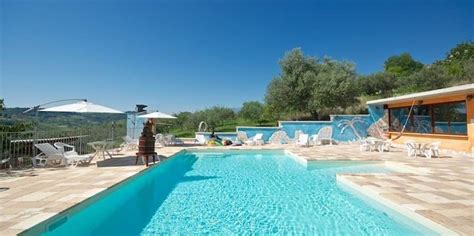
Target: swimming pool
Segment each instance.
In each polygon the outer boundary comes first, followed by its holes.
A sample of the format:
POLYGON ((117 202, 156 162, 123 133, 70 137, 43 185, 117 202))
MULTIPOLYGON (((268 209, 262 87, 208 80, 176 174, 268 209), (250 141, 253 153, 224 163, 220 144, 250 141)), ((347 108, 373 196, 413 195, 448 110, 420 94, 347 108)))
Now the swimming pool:
POLYGON ((183 234, 291 234, 346 235, 433 235, 434 233, 419 225, 415 225, 401 216, 390 214, 343 190, 337 184, 335 174, 343 172, 384 172, 389 171, 382 166, 359 162, 323 162, 313 163, 303 166, 282 151, 185 151, 118 186, 88 202, 74 208, 25 232, 24 234, 63 235, 145 235, 178 233, 183 234))

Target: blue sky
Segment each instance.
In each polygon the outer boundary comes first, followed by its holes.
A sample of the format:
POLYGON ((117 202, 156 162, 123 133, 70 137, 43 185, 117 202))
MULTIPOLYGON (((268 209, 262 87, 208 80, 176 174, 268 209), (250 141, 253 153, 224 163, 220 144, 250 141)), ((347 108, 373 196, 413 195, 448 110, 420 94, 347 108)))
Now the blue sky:
POLYGON ((326 55, 336 59, 354 61, 359 73, 366 74, 381 70, 384 60, 391 55, 408 52, 423 63, 431 63, 444 57, 447 51, 460 42, 474 39, 474 2, 463 1, 273 1, 166 1, 52 0, 48 1, 0 0, 1 7, 0 18, 1 49, 0 54, 0 97, 4 97, 7 106, 29 106, 63 98, 86 98, 93 102, 124 110, 132 110, 137 103, 143 103, 164 112, 173 112, 199 109, 215 105, 238 107, 246 100, 263 100, 267 84, 279 73, 278 61, 286 51, 300 46, 306 54, 319 57, 326 55))

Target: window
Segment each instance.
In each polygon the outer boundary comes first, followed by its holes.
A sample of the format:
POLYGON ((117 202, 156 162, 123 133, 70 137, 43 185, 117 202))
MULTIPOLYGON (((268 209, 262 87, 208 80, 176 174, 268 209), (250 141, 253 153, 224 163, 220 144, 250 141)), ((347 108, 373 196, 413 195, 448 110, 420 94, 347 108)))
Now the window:
POLYGON ((409 111, 409 108, 403 107, 405 108, 398 108, 390 109, 389 113, 390 115, 390 123, 389 130, 391 131, 395 131, 399 132, 402 131, 403 126, 405 123, 406 122, 409 111))
POLYGON ((419 133, 429 133, 448 134, 467 135, 467 124, 466 103, 462 101, 459 102, 436 104, 414 106, 409 118, 408 115, 410 112, 410 107, 393 108, 389 109, 389 130, 397 132, 401 132, 406 122, 406 125, 404 132, 419 133))
POLYGON ((466 106, 465 102, 457 102, 454 103, 437 104, 433 106, 434 120, 435 120, 434 125, 434 133, 449 134, 458 134, 467 135, 467 121, 466 106))
POLYGON ((423 133, 432 133, 432 119, 430 110, 430 106, 426 105, 421 105, 423 106, 416 106, 413 108, 412 115, 410 121, 410 126, 406 128, 408 132, 423 133))
POLYGON ((432 133, 432 125, 431 110, 429 105, 422 105, 420 106, 414 106, 410 116, 408 119, 408 115, 410 112, 410 107, 406 107, 400 108, 390 109, 390 131, 394 131, 401 132, 406 122, 405 132, 422 133, 432 133))

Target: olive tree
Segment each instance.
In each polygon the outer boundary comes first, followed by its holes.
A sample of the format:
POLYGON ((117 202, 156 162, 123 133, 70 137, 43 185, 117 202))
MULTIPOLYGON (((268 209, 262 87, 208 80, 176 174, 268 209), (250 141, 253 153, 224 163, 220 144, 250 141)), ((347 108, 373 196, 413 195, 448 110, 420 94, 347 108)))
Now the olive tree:
POLYGON ((308 107, 312 114, 318 114, 317 118, 321 118, 321 115, 329 114, 345 108, 354 104, 358 101, 356 97, 360 94, 356 85, 356 74, 354 64, 347 62, 342 62, 326 59, 322 64, 320 73, 316 75, 312 75, 314 80, 313 87, 310 98, 308 102, 308 107))
POLYGON ((398 88, 397 78, 394 73, 383 72, 379 72, 365 76, 360 76, 358 80, 359 87, 361 94, 365 95, 374 96, 385 97, 389 97, 393 95, 393 91, 398 88))
POLYGON ((403 54, 391 56, 387 59, 384 64, 384 68, 385 72, 393 73, 399 76, 407 76, 412 74, 422 69, 423 68, 423 64, 413 59, 411 55, 408 53, 401 53, 403 54))
POLYGON ((355 81, 356 75, 354 66, 350 63, 327 59, 320 60, 312 57, 305 56, 301 49, 297 48, 290 51, 279 61, 281 73, 271 81, 267 89, 265 100, 268 106, 272 108, 273 112, 286 114, 303 116, 308 114, 313 118, 320 119, 324 115, 339 108, 344 108, 355 103, 358 90, 355 81))
POLYGON ((239 116, 247 120, 256 122, 260 124, 263 120, 264 114, 264 105, 261 103, 257 101, 251 101, 243 103, 242 107, 239 113, 239 116))

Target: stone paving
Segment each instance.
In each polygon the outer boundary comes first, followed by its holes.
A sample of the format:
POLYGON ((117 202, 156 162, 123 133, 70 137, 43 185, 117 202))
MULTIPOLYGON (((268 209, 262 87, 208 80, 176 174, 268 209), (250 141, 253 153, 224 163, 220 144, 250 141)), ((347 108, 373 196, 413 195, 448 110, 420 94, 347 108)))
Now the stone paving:
MULTIPOLYGON (((356 145, 347 145, 321 146, 305 148, 296 147, 289 145, 278 146, 274 145, 259 146, 231 147, 235 149, 285 149, 309 161, 336 160, 384 161, 390 167, 404 172, 394 172, 387 174, 340 174, 337 179, 342 178, 358 187, 360 192, 369 191, 401 208, 408 210, 446 227, 462 235, 474 235, 474 158, 458 158, 444 157, 431 159, 419 158, 408 158, 403 150, 395 147, 391 152, 381 153, 360 151, 356 145)), ((0 172, 0 235, 14 235, 65 210, 145 169, 144 165, 135 165, 135 159, 132 151, 116 156, 112 159, 101 160, 86 167, 68 168, 45 168, 6 172, 0 172), (1 188, 8 188, 4 192, 1 188)), ((161 157, 165 158, 189 146, 161 148, 157 150, 161 157)), ((214 147, 226 149, 229 147, 214 147)), ((208 148, 200 146, 195 148, 208 148)))

